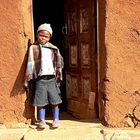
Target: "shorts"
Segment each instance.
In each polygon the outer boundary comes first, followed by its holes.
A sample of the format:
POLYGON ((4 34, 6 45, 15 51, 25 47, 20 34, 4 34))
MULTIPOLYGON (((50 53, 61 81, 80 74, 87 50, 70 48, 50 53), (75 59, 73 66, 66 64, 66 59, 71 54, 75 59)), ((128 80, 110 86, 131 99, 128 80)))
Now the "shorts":
POLYGON ((58 104, 62 103, 62 101, 60 95, 60 90, 56 83, 56 79, 54 78, 48 80, 46 79, 39 78, 36 82, 35 93, 33 102, 33 106, 45 106, 49 104, 55 105, 58 104))

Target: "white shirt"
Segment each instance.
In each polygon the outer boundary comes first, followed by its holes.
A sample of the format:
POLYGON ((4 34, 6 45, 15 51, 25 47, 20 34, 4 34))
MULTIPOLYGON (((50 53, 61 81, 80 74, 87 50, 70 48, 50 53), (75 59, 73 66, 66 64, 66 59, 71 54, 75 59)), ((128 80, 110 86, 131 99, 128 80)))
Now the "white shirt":
POLYGON ((46 47, 42 47, 42 45, 39 45, 41 50, 41 68, 39 73, 40 77, 42 75, 54 75, 55 73, 54 66, 53 68, 52 54, 52 50, 48 48, 47 49, 48 44, 45 44, 46 47))

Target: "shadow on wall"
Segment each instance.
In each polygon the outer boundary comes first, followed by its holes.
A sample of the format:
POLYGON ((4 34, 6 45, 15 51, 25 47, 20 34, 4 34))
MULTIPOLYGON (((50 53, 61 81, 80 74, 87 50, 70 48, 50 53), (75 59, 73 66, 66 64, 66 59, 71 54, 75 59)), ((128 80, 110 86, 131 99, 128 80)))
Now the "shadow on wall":
POLYGON ((27 62, 28 52, 29 46, 31 45, 31 41, 29 38, 28 42, 27 46, 28 44, 28 47, 27 51, 24 57, 24 60, 23 61, 20 69, 17 77, 12 90, 10 96, 10 97, 25 93, 24 80, 25 73, 26 69, 27 62))
POLYGON ((15 82, 11 92, 10 97, 15 96, 20 94, 24 94, 25 93, 25 89, 23 84, 24 82, 24 78, 26 67, 27 55, 25 55, 25 56, 20 69, 15 82))
POLYGON ((27 61, 28 57, 28 52, 30 44, 31 46, 31 41, 29 38, 28 43, 28 48, 26 53, 24 57, 24 60, 23 61, 17 77, 12 90, 10 96, 11 97, 22 94, 26 93, 25 107, 24 109, 23 116, 28 119, 29 119, 33 118, 34 114, 34 107, 31 105, 32 101, 32 97, 33 97, 31 93, 26 92, 26 90, 24 86, 24 78, 26 70, 27 61))

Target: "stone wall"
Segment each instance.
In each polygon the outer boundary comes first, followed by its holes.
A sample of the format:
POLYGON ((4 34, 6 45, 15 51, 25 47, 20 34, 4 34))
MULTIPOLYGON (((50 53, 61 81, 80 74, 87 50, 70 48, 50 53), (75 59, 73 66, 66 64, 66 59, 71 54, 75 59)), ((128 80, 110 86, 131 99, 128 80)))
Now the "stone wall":
POLYGON ((0 17, 0 50, 0 124, 6 124, 12 122, 25 122, 27 117, 31 116, 27 112, 25 101, 26 101, 26 94, 23 85, 26 61, 26 53, 30 39, 32 39, 33 35, 32 28, 32 5, 31 0, 13 0, 15 1, 7 0, 1 0, 0 9, 1 16, 0 17))
POLYGON ((100 4, 103 4, 100 7, 100 66, 100 93, 99 97, 100 101, 100 118, 105 125, 112 127, 136 127, 140 126, 140 44, 140 15, 139 17, 140 9, 140 0, 106 0, 104 3, 100 0, 100 4))

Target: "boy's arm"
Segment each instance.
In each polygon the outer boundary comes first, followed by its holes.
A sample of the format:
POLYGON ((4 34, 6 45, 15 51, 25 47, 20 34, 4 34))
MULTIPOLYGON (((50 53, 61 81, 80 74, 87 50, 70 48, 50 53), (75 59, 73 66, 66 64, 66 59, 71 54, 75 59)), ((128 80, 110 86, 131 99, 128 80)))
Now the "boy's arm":
POLYGON ((32 77, 33 73, 33 50, 32 45, 31 45, 28 50, 27 55, 26 71, 25 76, 24 85, 27 89, 29 85, 29 81, 34 77, 32 77))
POLYGON ((57 58, 56 63, 57 61, 56 66, 56 74, 57 84, 61 84, 60 83, 63 79, 62 74, 62 70, 64 66, 63 58, 60 53, 58 49, 57 56, 57 58))

